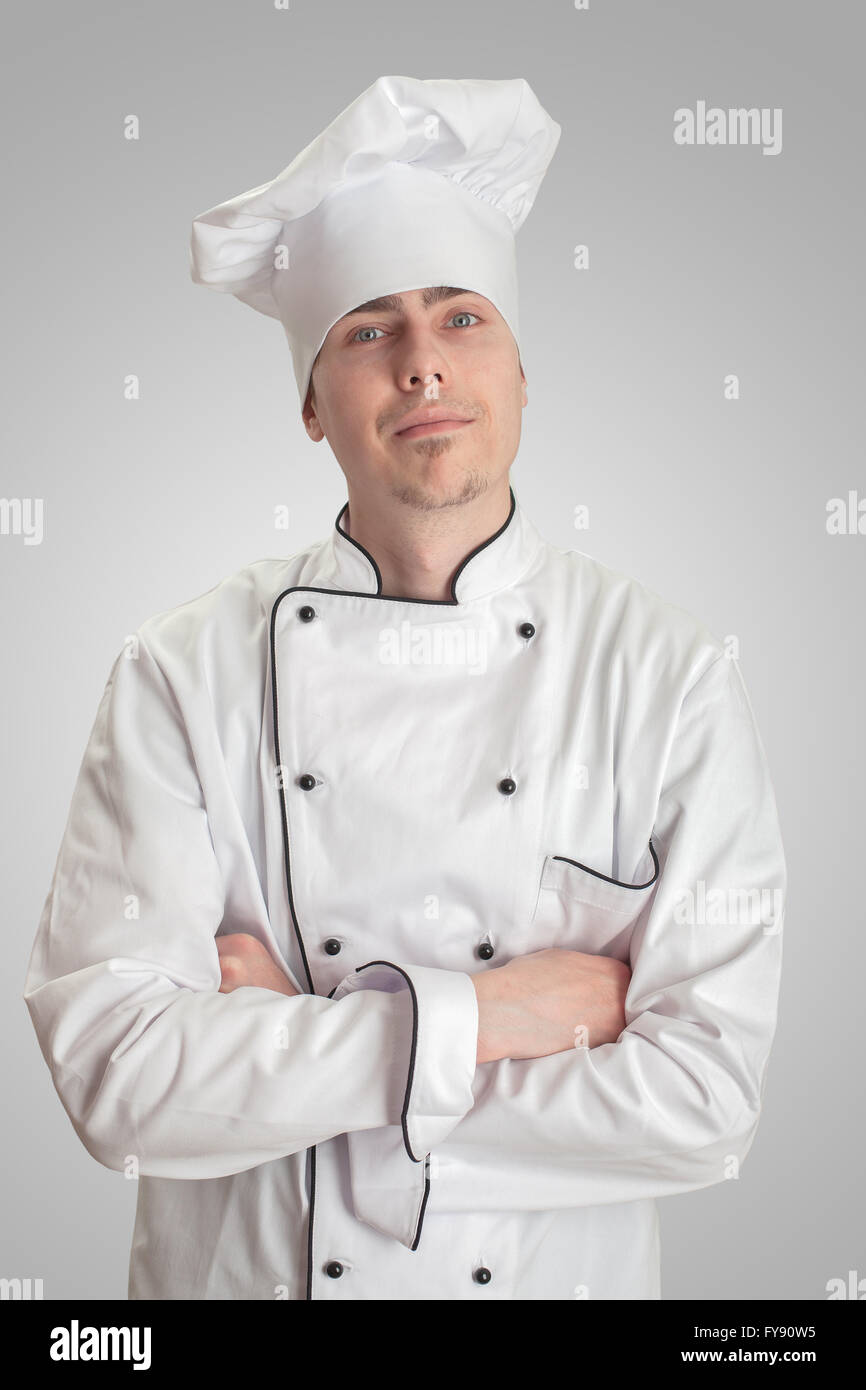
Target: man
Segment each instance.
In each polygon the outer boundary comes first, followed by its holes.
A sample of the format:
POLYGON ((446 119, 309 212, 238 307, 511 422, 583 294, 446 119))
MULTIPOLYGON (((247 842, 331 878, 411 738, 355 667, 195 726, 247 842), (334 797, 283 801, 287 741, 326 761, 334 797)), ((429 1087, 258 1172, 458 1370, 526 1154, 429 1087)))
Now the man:
POLYGON ((559 134, 526 84, 380 78, 274 181, 195 219, 193 276, 281 319, 289 339, 305 427, 313 440, 327 439, 346 477, 348 498, 328 539, 291 558, 254 563, 196 600, 148 620, 115 663, 93 725, 24 992, 58 1094, 89 1153, 140 1181, 129 1285, 130 1298, 351 1299, 659 1299, 657 1197, 735 1178, 755 1135, 777 1015, 785 862, 767 763, 738 667, 702 623, 585 555, 548 546, 519 506, 508 481, 527 397, 517 329, 513 234, 528 212, 559 134))

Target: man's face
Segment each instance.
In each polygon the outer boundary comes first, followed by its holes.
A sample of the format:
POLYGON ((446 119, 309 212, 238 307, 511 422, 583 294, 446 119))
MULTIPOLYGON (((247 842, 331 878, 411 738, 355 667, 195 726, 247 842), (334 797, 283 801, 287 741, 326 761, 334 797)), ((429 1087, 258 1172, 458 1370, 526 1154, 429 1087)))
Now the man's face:
POLYGON ((438 286, 372 300, 341 318, 330 330, 317 357, 302 417, 311 440, 327 439, 352 488, 371 497, 384 492, 423 510, 466 500, 488 490, 507 475, 519 446, 522 408, 527 404, 526 384, 515 340, 498 310, 482 294, 438 286), (410 420, 419 412, 448 415, 443 423, 412 429, 410 420))

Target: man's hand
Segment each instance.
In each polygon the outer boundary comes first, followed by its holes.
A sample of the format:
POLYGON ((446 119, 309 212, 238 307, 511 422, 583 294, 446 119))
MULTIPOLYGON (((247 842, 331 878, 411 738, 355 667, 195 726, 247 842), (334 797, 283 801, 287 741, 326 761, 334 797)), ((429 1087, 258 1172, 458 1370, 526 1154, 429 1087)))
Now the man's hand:
MULTIPOLYGON (((507 1057, 521 1059, 545 1056, 581 1045, 592 1047, 616 1040, 625 1027, 624 1002, 631 974, 627 965, 614 959, 560 948, 549 948, 514 958, 507 965, 471 976, 479 1005, 478 1063, 507 1057)), ((235 933, 215 938, 221 965, 221 992, 227 993, 242 986, 254 986, 293 996, 299 993, 263 943, 248 933, 235 933)))
POLYGON ((219 991, 226 993, 243 986, 256 986, 291 996, 299 993, 265 946, 255 937, 246 933, 233 933, 216 937, 216 945, 220 958, 222 982, 219 991))
POLYGON ((503 966, 472 975, 479 1006, 478 1063, 506 1058, 523 1059, 546 1056, 581 1045, 592 1048, 617 1039, 626 1026, 624 1003, 631 976, 629 967, 616 959, 559 948, 547 948, 514 959, 503 966))

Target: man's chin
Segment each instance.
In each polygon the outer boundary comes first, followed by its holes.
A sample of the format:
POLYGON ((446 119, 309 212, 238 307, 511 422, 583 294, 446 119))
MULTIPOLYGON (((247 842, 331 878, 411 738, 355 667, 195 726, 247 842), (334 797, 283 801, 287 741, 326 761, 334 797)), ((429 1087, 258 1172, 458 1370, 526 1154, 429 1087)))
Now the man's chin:
POLYGON ((426 470, 414 477, 405 475, 394 478, 391 487, 391 495, 406 505, 419 510, 428 510, 460 505, 470 502, 487 491, 489 487, 489 478, 483 471, 472 469, 461 469, 459 475, 455 475, 453 470, 444 470, 437 476, 435 470, 426 470))

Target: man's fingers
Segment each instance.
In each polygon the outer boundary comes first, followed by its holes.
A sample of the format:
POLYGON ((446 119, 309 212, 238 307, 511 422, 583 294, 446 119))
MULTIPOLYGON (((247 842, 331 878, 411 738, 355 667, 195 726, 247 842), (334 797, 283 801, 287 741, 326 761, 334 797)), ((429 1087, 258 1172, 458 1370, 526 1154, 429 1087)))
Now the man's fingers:
POLYGON ((221 983, 219 991, 226 993, 244 986, 254 986, 264 988, 290 996, 300 993, 285 971, 262 942, 248 933, 232 933, 216 939, 221 971, 221 983))

